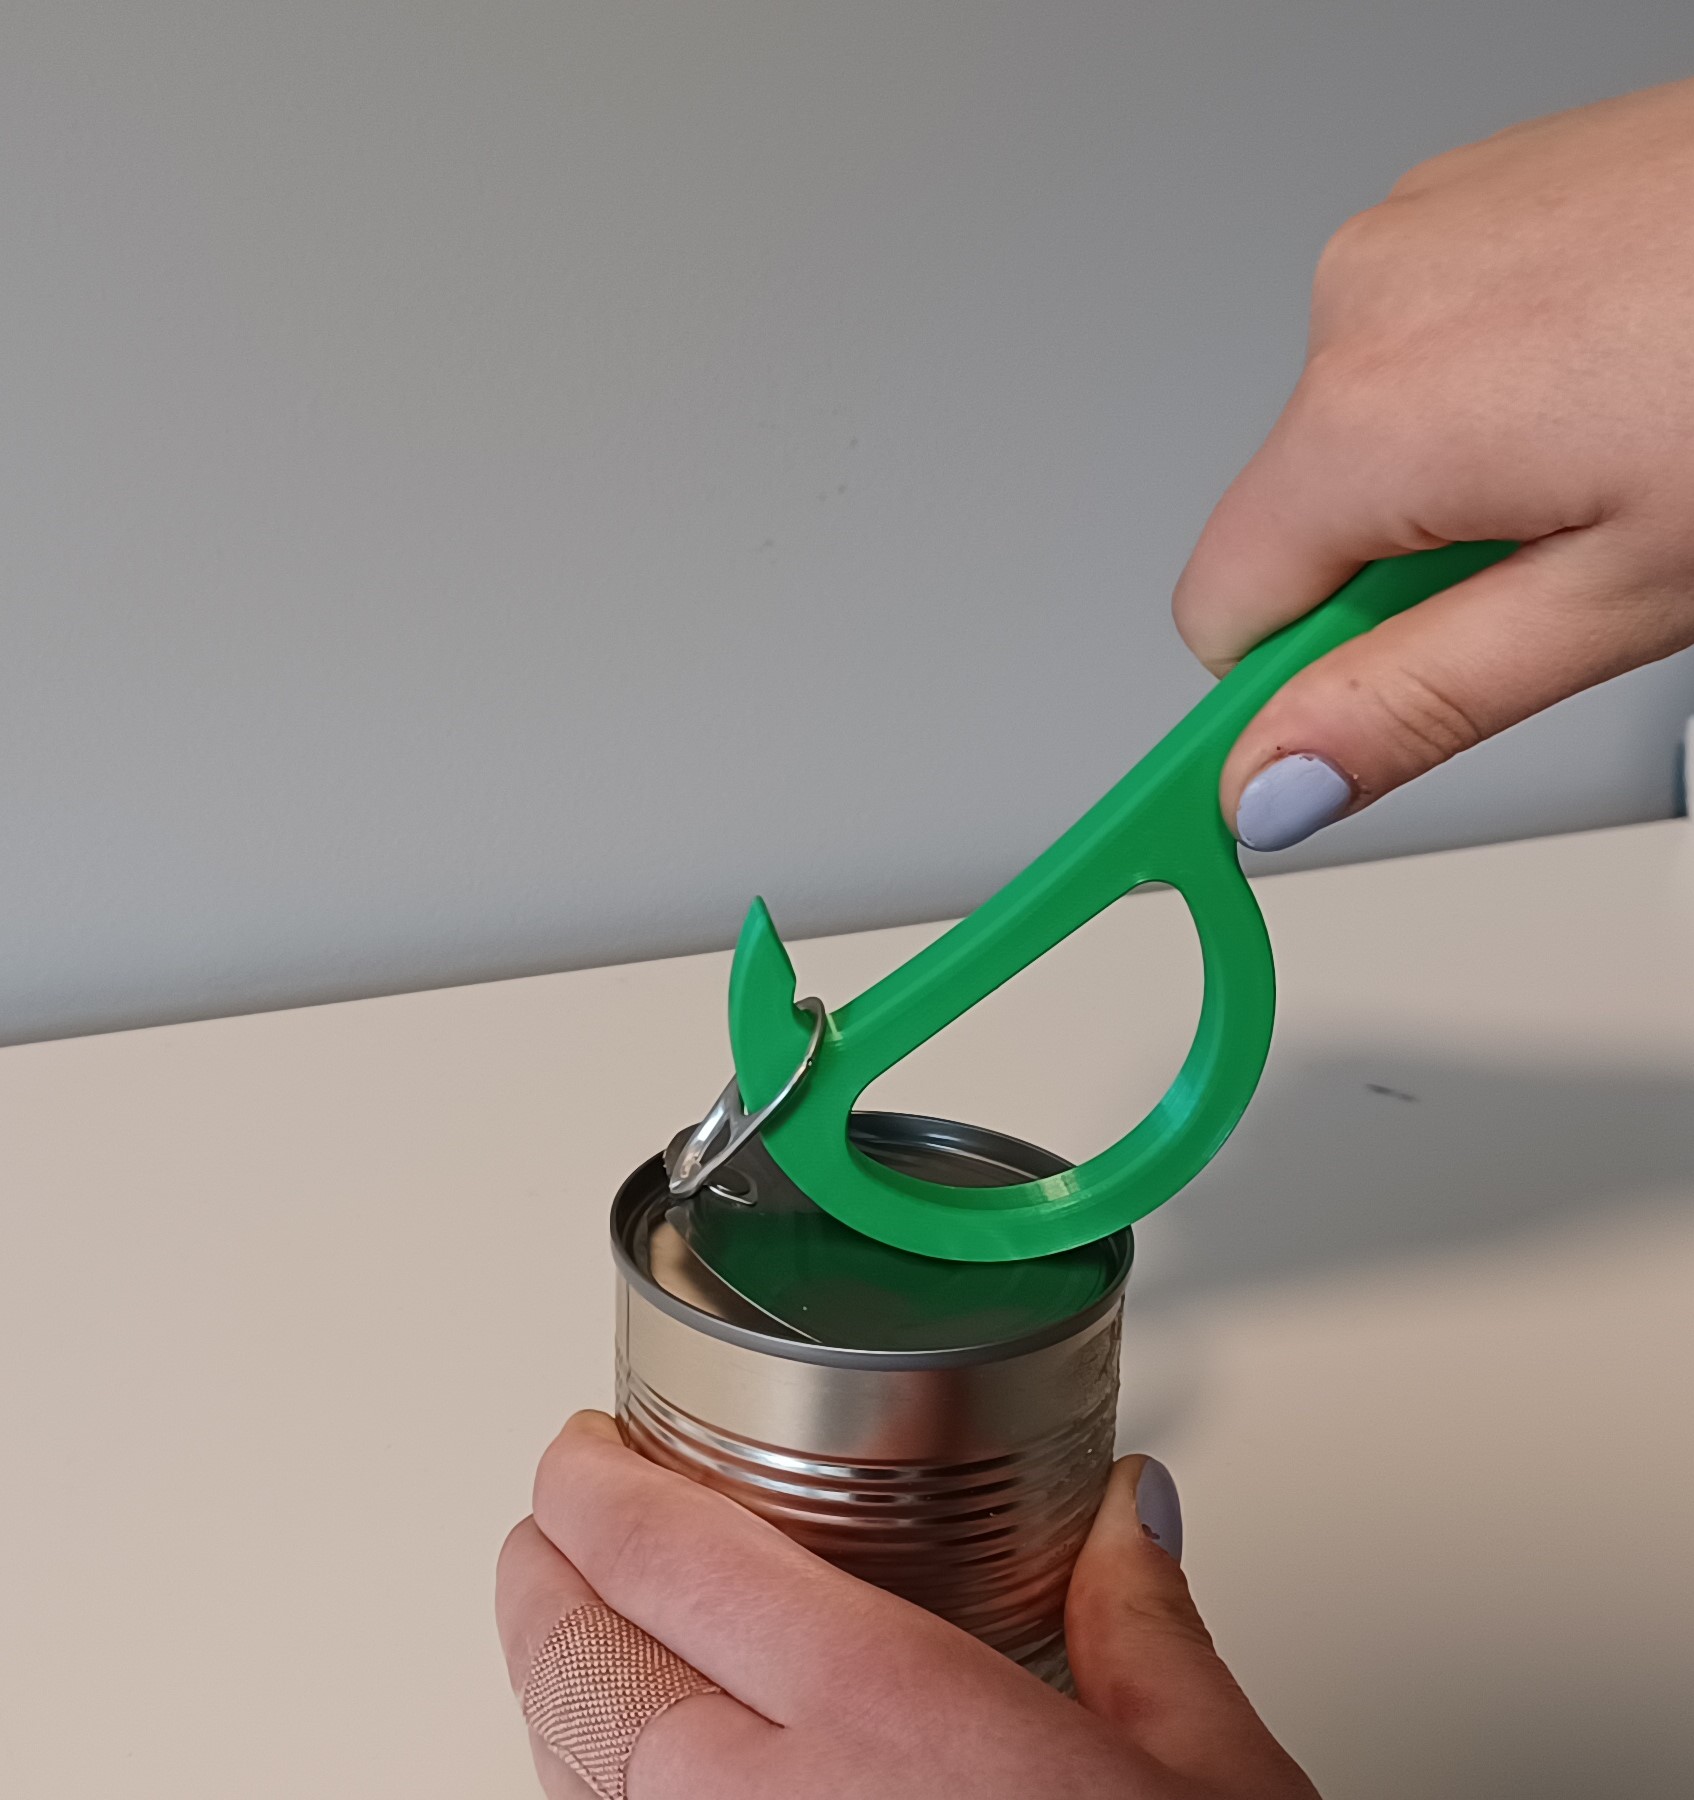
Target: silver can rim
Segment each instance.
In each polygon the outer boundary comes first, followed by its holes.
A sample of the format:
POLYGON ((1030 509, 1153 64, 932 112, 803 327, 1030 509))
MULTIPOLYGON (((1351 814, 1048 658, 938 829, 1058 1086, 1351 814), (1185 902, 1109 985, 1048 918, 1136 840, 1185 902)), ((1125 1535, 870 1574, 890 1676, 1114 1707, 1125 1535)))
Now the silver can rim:
MULTIPOLYGON (((761 1354, 830 1367, 885 1371, 938 1369, 973 1366, 1020 1357, 1077 1336, 1118 1309, 1134 1261, 1133 1234, 1127 1227, 1101 1242, 1119 1255, 1119 1266, 1102 1296, 1088 1307, 1022 1335, 985 1344, 926 1351, 847 1349, 778 1337, 714 1317, 663 1289, 637 1261, 631 1244, 636 1227, 651 1210, 655 1194, 664 1192, 667 1178, 662 1155, 654 1155, 628 1176, 613 1199, 610 1217, 611 1250, 622 1281, 651 1305, 692 1329, 761 1354)), ((869 1127, 919 1138, 940 1148, 952 1146, 986 1156, 1032 1180, 1064 1172, 1075 1165, 1031 1143, 982 1127, 920 1114, 867 1112, 854 1115, 869 1127)))

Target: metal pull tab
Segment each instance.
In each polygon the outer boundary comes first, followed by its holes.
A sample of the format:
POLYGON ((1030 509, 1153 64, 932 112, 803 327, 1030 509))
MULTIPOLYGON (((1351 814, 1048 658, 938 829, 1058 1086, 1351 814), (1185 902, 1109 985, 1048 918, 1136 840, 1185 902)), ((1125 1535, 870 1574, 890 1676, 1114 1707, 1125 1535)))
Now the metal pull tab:
POLYGON ((709 1111, 667 1162, 668 1189, 675 1198, 688 1199, 751 1138, 772 1121, 805 1080, 815 1061, 826 1023, 825 1007, 817 997, 807 997, 794 1003, 798 1009, 812 1014, 813 1023, 809 1041, 798 1064, 770 1100, 751 1114, 745 1110, 738 1079, 733 1075, 709 1111))

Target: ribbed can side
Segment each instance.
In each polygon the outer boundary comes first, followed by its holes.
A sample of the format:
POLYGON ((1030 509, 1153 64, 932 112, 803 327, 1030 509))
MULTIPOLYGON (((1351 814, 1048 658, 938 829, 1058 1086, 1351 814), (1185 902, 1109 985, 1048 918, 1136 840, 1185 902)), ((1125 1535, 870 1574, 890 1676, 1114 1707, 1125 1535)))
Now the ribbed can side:
MULTIPOLYGON (((631 1444, 651 1459, 724 1492, 832 1563, 947 1619, 1057 1685, 1067 1684, 1062 1613, 1070 1572, 1105 1488, 1114 1440, 1120 1325, 1116 1314, 1088 1337, 1037 1429, 1012 1432, 988 1454, 962 1459, 930 1454, 907 1439, 912 1455, 842 1459, 804 1443, 775 1444, 740 1434, 677 1404, 619 1353, 618 1414, 631 1444)), ((973 1372, 978 1382, 1017 1381, 1019 1357, 973 1372)))

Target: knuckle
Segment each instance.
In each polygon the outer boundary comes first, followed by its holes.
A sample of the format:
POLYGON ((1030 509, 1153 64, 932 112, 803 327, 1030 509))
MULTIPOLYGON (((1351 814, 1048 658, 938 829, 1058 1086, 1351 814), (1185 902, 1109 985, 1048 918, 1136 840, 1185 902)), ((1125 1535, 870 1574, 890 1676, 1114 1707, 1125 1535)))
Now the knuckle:
POLYGON ((675 1533, 662 1518, 654 1519, 656 1509, 646 1508, 624 1516, 613 1525, 596 1561, 596 1581, 612 1591, 623 1592, 668 1586, 667 1562, 675 1559, 675 1533))
POLYGON ((1209 1651, 1213 1648, 1213 1640, 1193 1599, 1186 1575, 1173 1564, 1167 1568, 1170 1559, 1163 1550, 1145 1542, 1136 1548, 1151 1575, 1137 1596, 1135 1609, 1152 1625, 1168 1636, 1184 1640, 1209 1651))
POLYGON ((1415 314, 1422 289, 1417 275, 1432 253, 1428 240, 1430 221, 1424 210, 1412 199, 1397 194, 1345 221, 1331 236, 1319 257, 1312 281, 1312 340, 1317 343, 1366 331, 1396 330, 1415 314))
POLYGON ((1374 250, 1380 226, 1379 207, 1371 207, 1349 217, 1331 234, 1319 256, 1316 273, 1319 283, 1331 281, 1348 273, 1369 250, 1374 250))
POLYGON ((533 1509, 536 1518, 552 1536, 551 1526, 556 1522, 595 1515, 603 1506, 606 1444, 566 1431, 552 1442, 542 1456, 534 1484, 533 1509))
POLYGON ((1481 724, 1452 693, 1417 670, 1399 668, 1377 692, 1376 701, 1396 745, 1420 766, 1435 766, 1478 744, 1487 734, 1481 724))
MULTIPOLYGON (((642 1492, 627 1496, 629 1502, 603 1524, 595 1560, 595 1576, 617 1592, 669 1593, 685 1582, 696 1590, 711 1586, 716 1562, 726 1555, 724 1540, 726 1523, 732 1529, 744 1516, 735 1502, 703 1485, 674 1472, 651 1471, 660 1478, 642 1484, 642 1492)), ((737 1563, 731 1548, 727 1560, 737 1563)))
POLYGON ((532 1515, 520 1521, 511 1528, 502 1543, 496 1561, 496 1581, 502 1583, 507 1577, 508 1571, 516 1567, 531 1550, 536 1540, 538 1528, 532 1515))
POLYGON ((1349 217, 1331 234, 1318 258, 1314 278, 1314 293, 1325 298, 1373 284, 1379 272, 1392 266, 1399 252, 1405 215, 1403 198, 1393 197, 1349 217))
POLYGON ((1172 601, 1172 616, 1177 632, 1190 651, 1215 674, 1221 676, 1242 653, 1234 644, 1230 620, 1225 617, 1212 596, 1200 591, 1197 584, 1187 583, 1177 589, 1172 601))
POLYGON ((1295 409, 1299 426, 1306 435, 1322 443, 1349 443, 1364 429, 1376 431, 1385 415, 1393 382, 1391 364, 1373 344, 1355 341, 1319 349, 1309 360, 1295 398, 1295 409))
POLYGON ((544 1454, 535 1484, 535 1515, 542 1529, 596 1590, 610 1595, 667 1591, 691 1573, 690 1560, 703 1535, 696 1508, 717 1498, 680 1475, 637 1459, 628 1450, 596 1438, 566 1431, 544 1454))
POLYGON ((1440 152, 1408 168, 1393 185, 1389 192, 1388 201, 1392 203, 1420 196, 1443 184, 1469 166, 1478 145, 1459 145, 1440 152))
POLYGON ((533 1502, 538 1513, 544 1504, 568 1494, 575 1483, 578 1447, 568 1435, 561 1435, 553 1440, 544 1452, 537 1469, 533 1491, 533 1502))

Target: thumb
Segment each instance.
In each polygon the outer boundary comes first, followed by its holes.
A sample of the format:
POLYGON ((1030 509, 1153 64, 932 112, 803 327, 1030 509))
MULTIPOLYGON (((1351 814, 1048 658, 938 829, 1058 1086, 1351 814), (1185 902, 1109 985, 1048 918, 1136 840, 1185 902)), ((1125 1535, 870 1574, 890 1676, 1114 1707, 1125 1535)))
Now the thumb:
POLYGON ((1315 1791, 1267 1730, 1217 1654, 1180 1568, 1181 1520, 1175 1488, 1167 1469, 1152 1458, 1136 1455, 1119 1460, 1072 1579, 1065 1618, 1069 1657, 1080 1701, 1174 1773, 1226 1792, 1252 1792, 1258 1800, 1315 1800, 1315 1791))
POLYGON ((1694 640, 1688 573, 1667 556, 1658 564, 1616 524, 1556 533, 1342 646, 1288 682, 1246 729, 1225 765, 1220 790, 1221 808, 1246 846, 1261 850, 1284 849, 1490 736, 1587 687, 1681 649, 1694 640))

